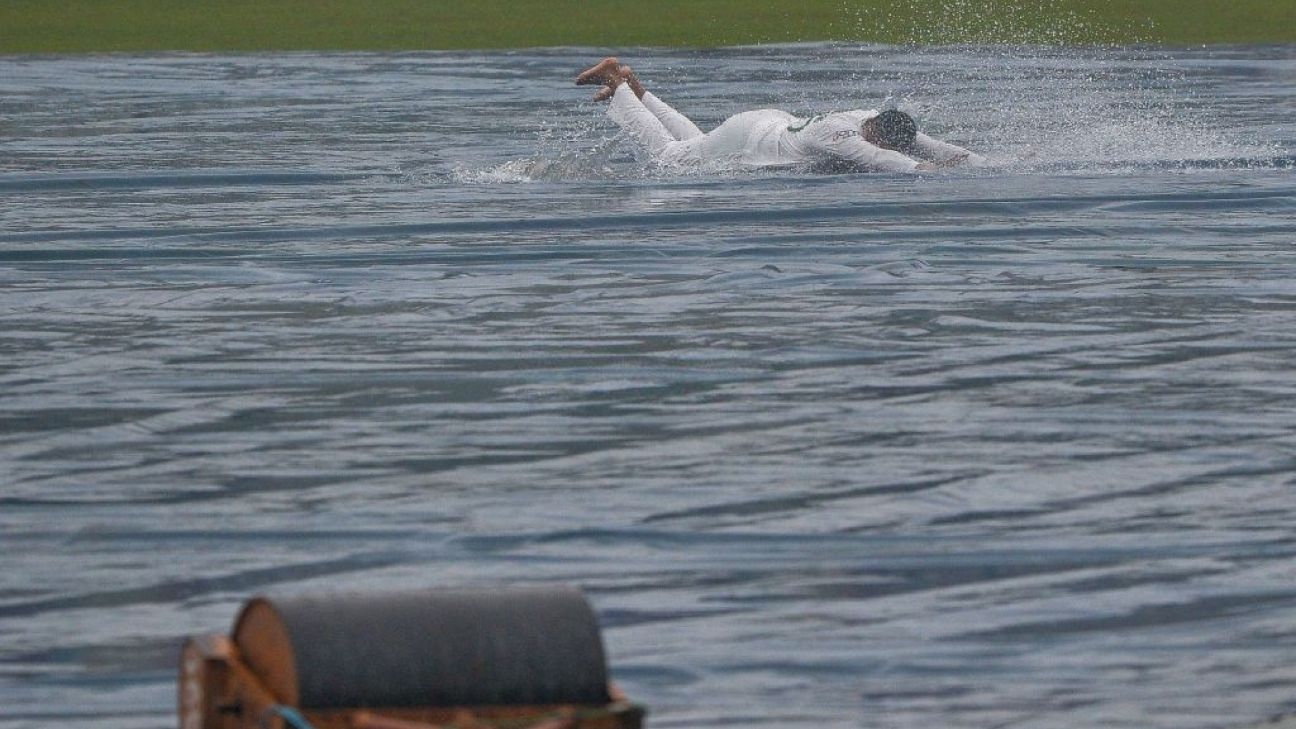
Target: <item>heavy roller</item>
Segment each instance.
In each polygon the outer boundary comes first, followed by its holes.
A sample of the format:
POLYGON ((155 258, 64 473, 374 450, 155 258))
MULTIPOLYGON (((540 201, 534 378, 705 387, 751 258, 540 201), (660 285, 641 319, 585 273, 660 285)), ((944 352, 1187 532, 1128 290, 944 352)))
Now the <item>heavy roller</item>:
POLYGON ((381 594, 348 594, 252 599, 243 606, 229 635, 191 636, 182 649, 179 688, 180 729, 640 729, 645 712, 610 686, 597 619, 581 592, 570 587, 478 590, 431 590, 381 594))

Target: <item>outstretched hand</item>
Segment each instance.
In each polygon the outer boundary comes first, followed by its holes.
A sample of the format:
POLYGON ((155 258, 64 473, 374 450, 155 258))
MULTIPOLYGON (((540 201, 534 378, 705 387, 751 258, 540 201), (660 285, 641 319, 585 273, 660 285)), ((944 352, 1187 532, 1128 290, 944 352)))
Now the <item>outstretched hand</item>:
POLYGON ((931 171, 939 169, 950 168, 959 166, 965 163, 969 159, 970 153, 962 153, 942 160, 925 162, 918 163, 915 169, 919 171, 931 171))

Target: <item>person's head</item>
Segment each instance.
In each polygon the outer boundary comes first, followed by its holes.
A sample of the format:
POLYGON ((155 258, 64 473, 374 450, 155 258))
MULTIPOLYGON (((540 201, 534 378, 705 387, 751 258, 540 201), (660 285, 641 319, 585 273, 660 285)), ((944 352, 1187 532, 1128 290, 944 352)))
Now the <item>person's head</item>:
POLYGON ((916 123, 910 115, 901 111, 892 109, 883 111, 878 115, 863 122, 861 128, 864 139, 870 143, 883 148, 903 152, 911 150, 914 146, 917 130, 916 123))

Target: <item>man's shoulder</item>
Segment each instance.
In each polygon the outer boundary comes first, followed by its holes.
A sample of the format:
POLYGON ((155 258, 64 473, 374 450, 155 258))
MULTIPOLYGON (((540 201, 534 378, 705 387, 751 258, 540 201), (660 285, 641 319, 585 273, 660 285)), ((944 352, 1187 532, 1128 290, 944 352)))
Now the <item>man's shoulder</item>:
POLYGON ((859 117, 855 111, 839 112, 817 114, 809 117, 793 119, 788 123, 787 130, 794 133, 834 134, 838 132, 853 129, 858 132, 860 123, 865 117, 859 117))
POLYGON ((875 109, 854 109, 838 113, 841 115, 848 118, 855 123, 860 123, 873 118, 879 115, 879 111, 875 109))

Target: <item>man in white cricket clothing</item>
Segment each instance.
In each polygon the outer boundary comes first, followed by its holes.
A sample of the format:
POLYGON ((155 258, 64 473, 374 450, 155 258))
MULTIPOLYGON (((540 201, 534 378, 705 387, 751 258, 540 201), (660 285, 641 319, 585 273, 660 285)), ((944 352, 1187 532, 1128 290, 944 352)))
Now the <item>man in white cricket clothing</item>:
POLYGON ((982 156, 918 132, 912 117, 900 111, 851 110, 801 118, 777 109, 752 110, 732 116, 709 133, 702 132, 693 122, 645 89, 629 67, 610 57, 579 74, 576 84, 603 84, 594 99, 611 101, 607 115, 648 149, 658 163, 669 165, 731 165, 755 167, 799 166, 824 166, 874 171, 909 172, 964 165, 982 165, 986 160, 982 156))

